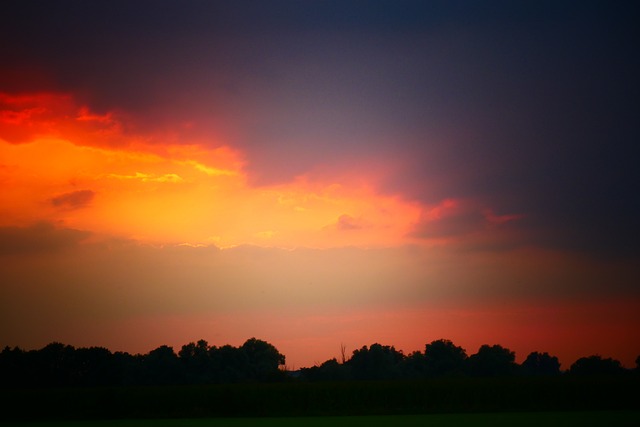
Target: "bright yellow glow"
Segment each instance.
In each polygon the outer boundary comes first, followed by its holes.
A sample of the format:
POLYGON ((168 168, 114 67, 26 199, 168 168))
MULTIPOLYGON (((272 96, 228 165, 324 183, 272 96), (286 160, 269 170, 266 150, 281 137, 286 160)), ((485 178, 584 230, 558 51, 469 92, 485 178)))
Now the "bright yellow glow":
POLYGON ((222 247, 249 244, 284 247, 381 246, 400 244, 420 216, 420 207, 395 197, 380 195, 370 186, 345 177, 328 182, 302 175, 290 183, 267 187, 253 187, 248 184, 241 154, 227 147, 209 148, 205 145, 165 142, 160 135, 153 135, 153 143, 145 142, 144 138, 125 135, 121 124, 113 114, 95 115, 85 106, 74 111, 68 97, 45 97, 45 107, 40 108, 36 99, 6 98, 2 100, 14 109, 2 111, 2 136, 10 128, 23 127, 28 140, 21 144, 0 143, 0 220, 4 225, 27 224, 37 220, 48 220, 69 227, 116 235, 154 243, 216 244, 222 247), (56 115, 56 108, 65 114, 56 115))

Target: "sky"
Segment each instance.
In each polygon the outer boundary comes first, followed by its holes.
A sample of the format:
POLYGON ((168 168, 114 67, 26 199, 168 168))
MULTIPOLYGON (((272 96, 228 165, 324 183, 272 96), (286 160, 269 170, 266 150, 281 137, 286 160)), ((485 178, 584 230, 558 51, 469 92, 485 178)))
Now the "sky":
POLYGON ((579 357, 600 354, 632 367, 640 351, 640 174, 636 166, 640 136, 640 61, 638 51, 640 7, 633 1, 121 1, 27 1, 5 1, 0 19, 0 283, 0 345, 36 349, 55 341, 77 346, 104 346, 111 350, 144 353, 166 343, 178 351, 183 344, 205 338, 212 345, 239 345, 252 336, 268 341, 286 355, 288 369, 310 366, 373 343, 392 345, 408 354, 436 339, 449 339, 472 354, 483 344, 500 344, 516 352, 518 362, 534 350, 557 355, 565 370, 579 357))

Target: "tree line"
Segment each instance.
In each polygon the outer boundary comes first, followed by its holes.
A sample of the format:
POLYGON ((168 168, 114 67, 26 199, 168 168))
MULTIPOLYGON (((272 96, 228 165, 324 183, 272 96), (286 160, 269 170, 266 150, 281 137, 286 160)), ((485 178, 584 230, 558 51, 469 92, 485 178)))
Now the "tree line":
POLYGON ((312 381, 325 380, 348 380, 421 379, 444 377, 490 377, 513 376, 557 376, 565 373, 571 375, 621 375, 640 371, 640 355, 636 360, 636 369, 632 370, 625 369, 619 361, 611 358, 604 358, 598 355, 580 358, 565 372, 561 371, 558 358, 547 353, 531 352, 521 364, 515 363, 515 352, 500 345, 482 345, 476 353, 468 356, 466 350, 448 340, 441 339, 426 344, 424 352, 417 351, 407 355, 391 346, 376 344, 355 350, 350 359, 339 362, 334 358, 314 367, 301 369, 301 377, 312 381))
POLYGON ((186 344, 176 353, 172 347, 163 345, 145 354, 134 355, 124 352, 112 352, 102 347, 79 348, 55 342, 37 350, 25 350, 7 347, 0 353, 0 386, 5 387, 45 387, 204 384, 292 381, 321 381, 419 379, 446 377, 542 376, 573 375, 623 375, 640 371, 640 355, 633 370, 625 369, 619 361, 595 355, 578 359, 566 372, 561 371, 558 358, 547 353, 532 352, 520 365, 515 362, 515 352, 499 345, 482 345, 476 354, 468 356, 465 349, 443 339, 426 344, 424 351, 417 351, 407 355, 391 346, 376 344, 356 349, 348 360, 343 349, 341 362, 334 358, 316 366, 292 372, 285 369, 285 357, 270 343, 252 337, 239 347, 225 345, 221 347, 211 346, 204 339, 186 344))
POLYGON ((38 350, 25 351, 18 348, 5 348, 0 355, 0 382, 3 386, 32 387, 150 385, 202 384, 219 383, 260 382, 281 380, 285 374, 278 368, 285 364, 285 357, 273 345, 252 337, 239 347, 225 345, 221 347, 211 346, 204 340, 184 345, 177 354, 172 347, 163 345, 145 354, 134 355, 124 352, 112 352, 102 347, 79 348, 54 342, 38 350))

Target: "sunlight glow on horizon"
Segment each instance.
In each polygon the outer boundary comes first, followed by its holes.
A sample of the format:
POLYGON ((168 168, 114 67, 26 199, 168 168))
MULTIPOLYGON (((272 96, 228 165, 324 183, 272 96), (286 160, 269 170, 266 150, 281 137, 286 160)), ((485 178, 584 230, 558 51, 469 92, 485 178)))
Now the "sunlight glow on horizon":
MULTIPOLYGON (((251 184, 242 152, 227 145, 190 139, 171 133, 137 134, 120 113, 95 114, 86 106, 76 106, 71 96, 50 94, 11 96, 0 94, 0 219, 0 226, 27 240, 26 247, 37 239, 67 242, 67 249, 47 254, 17 250, 15 272, 6 271, 12 284, 2 291, 21 307, 31 307, 49 320, 33 328, 30 340, 64 331, 61 339, 88 345, 97 336, 112 348, 166 343, 186 344, 189 340, 223 338, 230 343, 256 335, 273 342, 295 362, 308 366, 332 354, 340 339, 353 348, 378 342, 409 351, 419 350, 427 341, 444 337, 465 346, 469 352, 489 338, 518 350, 520 356, 554 342, 559 347, 547 349, 569 359, 576 352, 561 341, 591 319, 579 302, 572 307, 557 288, 559 283, 568 294, 598 288, 609 266, 587 263, 579 256, 517 245, 522 233, 508 226, 525 215, 498 212, 476 200, 449 197, 428 205, 383 192, 376 186, 384 168, 353 169, 341 174, 310 170, 284 183, 258 186, 251 184), (35 296, 17 284, 42 283, 54 287, 35 296), (33 277, 24 274, 21 262, 42 262, 33 277), (122 324, 131 332, 127 337, 117 332, 122 324), (57 309, 72 306, 78 302, 75 312, 57 309), (212 338, 209 327, 221 328, 212 338), (557 320, 564 326, 552 334, 557 320), (213 247, 227 250, 209 252, 213 247)), ((632 314, 634 302, 616 303, 601 309, 600 316, 620 313, 611 323, 597 322, 609 347, 620 347, 632 330, 617 325, 638 322, 632 314)), ((584 351, 590 351, 588 336, 581 336, 584 351)), ((632 275, 622 263, 621 276, 632 275)))

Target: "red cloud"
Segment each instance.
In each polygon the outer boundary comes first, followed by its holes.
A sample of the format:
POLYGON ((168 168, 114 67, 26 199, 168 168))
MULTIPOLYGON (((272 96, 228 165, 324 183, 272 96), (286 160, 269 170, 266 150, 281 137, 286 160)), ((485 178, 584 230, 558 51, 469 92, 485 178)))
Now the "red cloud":
POLYGON ((505 226, 506 224, 520 219, 523 215, 510 214, 506 215, 496 215, 493 210, 485 207, 474 201, 453 199, 447 199, 423 212, 420 219, 409 236, 426 240, 435 240, 460 243, 469 248, 475 247, 482 248, 511 247, 514 236, 514 229, 505 226))
POLYGON ((0 92, 0 138, 10 143, 16 144, 29 142, 39 137, 57 137, 66 139, 78 145, 116 145, 122 142, 123 124, 122 119, 113 112, 109 112, 103 115, 93 114, 88 107, 78 105, 70 95, 57 93, 30 93, 15 95, 0 92))

